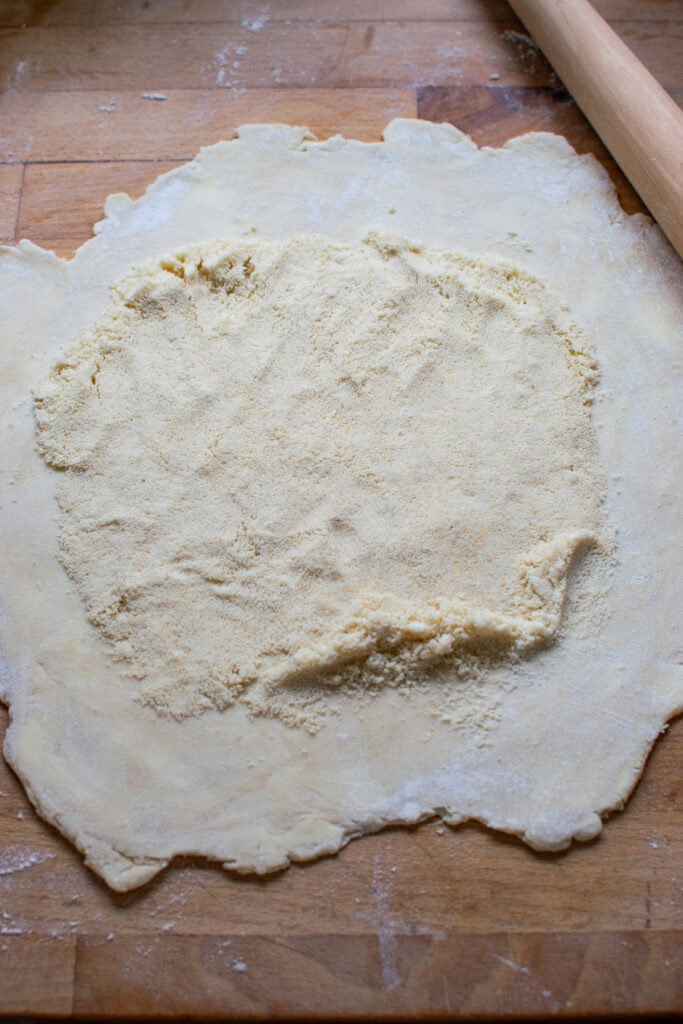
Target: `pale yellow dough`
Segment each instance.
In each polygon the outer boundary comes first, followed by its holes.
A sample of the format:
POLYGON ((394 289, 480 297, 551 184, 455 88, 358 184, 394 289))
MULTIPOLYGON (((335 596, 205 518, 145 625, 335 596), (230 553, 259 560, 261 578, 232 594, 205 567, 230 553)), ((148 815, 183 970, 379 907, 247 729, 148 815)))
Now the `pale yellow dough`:
POLYGON ((683 309, 680 263, 649 219, 624 215, 605 172, 554 135, 527 135, 498 150, 480 149, 452 127, 396 120, 378 144, 313 139, 305 129, 253 125, 157 181, 139 201, 111 196, 96 235, 69 263, 28 243, 0 250, 0 537, 0 696, 12 710, 4 751, 38 810, 84 852, 87 863, 117 890, 139 886, 183 852, 204 856, 235 870, 264 872, 337 850, 355 835, 436 815, 452 825, 473 818, 551 851, 597 835, 608 811, 623 804, 660 729, 683 705, 679 620, 681 603, 681 341, 683 309))
POLYGON ((39 450, 59 472, 62 559, 85 601, 88 613, 141 684, 142 699, 157 711, 181 718, 243 699, 252 708, 313 729, 326 711, 328 690, 424 682, 426 668, 473 672, 488 660, 530 652, 553 640, 559 626, 570 560, 577 547, 598 542, 604 488, 589 412, 596 366, 592 349, 541 284, 519 270, 375 236, 359 246, 342 247, 315 236, 277 242, 209 243, 145 265, 120 282, 110 307, 76 349, 64 355, 35 397, 39 450))

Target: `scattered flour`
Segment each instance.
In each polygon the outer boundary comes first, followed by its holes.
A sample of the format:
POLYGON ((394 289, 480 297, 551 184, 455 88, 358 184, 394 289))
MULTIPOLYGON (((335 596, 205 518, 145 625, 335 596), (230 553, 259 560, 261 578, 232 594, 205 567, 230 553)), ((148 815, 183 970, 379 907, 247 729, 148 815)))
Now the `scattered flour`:
POLYGON ((28 869, 53 858, 55 854, 49 851, 31 851, 24 847, 16 845, 0 848, 0 875, 8 875, 28 869))
POLYGON ((241 26, 251 32, 258 33, 268 21, 270 7, 266 6, 257 10, 256 15, 252 18, 246 18, 241 21, 241 26))

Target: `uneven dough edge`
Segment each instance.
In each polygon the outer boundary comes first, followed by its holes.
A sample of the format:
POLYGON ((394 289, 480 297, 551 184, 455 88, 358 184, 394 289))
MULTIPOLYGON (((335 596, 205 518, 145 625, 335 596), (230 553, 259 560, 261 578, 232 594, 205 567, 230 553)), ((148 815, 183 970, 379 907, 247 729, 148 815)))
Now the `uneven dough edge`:
POLYGON ((640 779, 643 766, 659 735, 666 730, 666 726, 644 743, 637 762, 623 780, 620 795, 612 802, 576 817, 574 821, 559 823, 554 834, 543 825, 537 832, 533 825, 522 828, 517 821, 470 812, 465 808, 434 807, 429 810, 415 811, 409 816, 391 810, 369 809, 368 816, 343 826, 327 823, 324 835, 312 841, 306 831, 299 837, 294 830, 282 844, 281 837, 274 836, 264 855, 241 863, 234 858, 211 857, 200 849, 186 848, 166 857, 145 858, 116 848, 106 834, 102 837, 88 834, 65 818, 54 803, 35 792, 30 779, 20 768, 21 756, 15 757, 12 718, 2 748, 5 759, 22 783, 31 802, 41 817, 65 836, 84 857, 84 863, 114 891, 122 893, 132 891, 150 881, 172 863, 176 857, 192 857, 219 865, 225 870, 242 875, 264 876, 282 871, 293 864, 310 862, 324 856, 333 856, 353 841, 398 826, 412 826, 429 821, 440 820, 455 831, 473 822, 517 838, 537 852, 554 853, 565 851, 576 842, 590 842, 598 837, 608 816, 623 809, 640 779))
MULTIPOLYGON (((587 178, 592 178, 596 190, 610 210, 609 220, 615 230, 611 244, 618 240, 618 232, 623 229, 627 234, 631 253, 638 252, 646 259, 651 258, 659 267, 655 276, 661 286, 671 287, 672 297, 675 289, 674 275, 679 273, 678 266, 664 250, 660 236, 645 218, 628 219, 619 209, 612 189, 601 171, 584 158, 580 158, 587 178)), ((663 722, 670 716, 683 710, 683 684, 678 670, 669 670, 664 666, 651 706, 651 717, 661 723, 654 728, 651 719, 646 737, 639 746, 635 766, 621 779, 619 795, 595 810, 602 814, 621 805, 637 780, 646 756, 663 722)), ((440 144, 452 149, 462 146, 471 156, 477 148, 455 129, 423 125, 414 128, 411 122, 397 122, 387 130, 387 138, 406 146, 423 145, 438 148, 440 144)), ((68 269, 63 263, 45 255, 41 250, 23 243, 16 254, 14 249, 4 254, 9 261, 17 257, 24 270, 35 271, 41 265, 45 270, 45 282, 49 287, 58 288, 56 281, 68 269)), ((302 147, 311 141, 304 130, 259 126, 242 130, 241 137, 266 147, 278 140, 284 140, 288 148, 302 147)), ((125 229, 134 223, 139 210, 141 221, 146 197, 136 203, 119 202, 114 198, 108 204, 107 228, 101 229, 102 235, 118 227, 125 229)), ((118 878, 125 879, 125 873, 114 868, 106 876, 107 865, 116 859, 114 848, 104 839, 92 841, 90 857, 93 866, 113 883, 118 878), (99 852, 99 843, 113 852, 111 857, 99 852)), ((171 194, 177 186, 183 187, 198 171, 194 160, 189 166, 170 172, 149 189, 147 195, 151 199, 160 198, 160 192, 168 186, 171 194)), ((507 151, 514 153, 544 145, 546 140, 539 136, 510 142, 500 153, 507 151)), ((566 143, 554 139, 548 143, 560 164, 578 160, 566 143)), ((331 152, 343 152, 347 144, 343 140, 330 140, 326 143, 312 143, 331 152)), ((202 152, 202 158, 219 163, 221 155, 217 149, 235 144, 223 143, 202 152)), ((14 374, 14 383, 19 385, 18 390, 7 389, 12 397, 21 396, 29 380, 23 381, 21 372, 14 374)), ((95 256, 96 238, 80 249, 74 264, 83 263, 89 248, 95 256)), ((77 845, 91 845, 90 833, 82 833, 74 839, 77 845)), ((500 818, 492 815, 490 819, 478 818, 495 827, 506 829, 500 818)), ((3 691, 3 701, 10 702, 12 683, 6 678, 3 691)), ((593 305, 587 300, 582 311, 585 321, 590 320, 593 305)), ((6 743, 10 761, 14 744, 10 737, 17 723, 10 728, 6 743)), ((523 832, 524 838, 534 846, 534 832, 526 828, 523 832)), ((347 146, 357 155, 364 144, 351 142, 347 146)), ((42 798, 48 810, 48 800, 33 793, 32 797, 40 807, 42 798)), ((593 823, 592 818, 579 831, 586 827, 590 828, 593 823)), ((100 287, 100 302, 106 289, 100 287)), ((676 308, 673 297, 669 308, 676 308)), ((132 881, 128 888, 142 882, 132 881)), ((582 187, 589 188, 584 178, 582 187)), ((615 395, 607 395, 607 400, 612 400, 615 395)), ((581 834, 575 838, 589 838, 581 834)), ((637 345, 637 336, 631 342, 637 345)), ((564 845, 571 841, 565 837, 564 845)), ((510 831, 519 832, 514 826, 510 831)))

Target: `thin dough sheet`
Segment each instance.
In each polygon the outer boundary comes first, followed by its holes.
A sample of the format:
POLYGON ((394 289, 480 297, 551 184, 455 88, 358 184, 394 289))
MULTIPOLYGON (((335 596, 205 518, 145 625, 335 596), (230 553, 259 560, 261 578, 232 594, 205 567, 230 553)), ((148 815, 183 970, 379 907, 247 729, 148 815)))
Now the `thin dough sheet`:
MULTIPOLYGON (((580 157, 559 137, 539 133, 513 140, 499 150, 479 149, 464 134, 447 125, 395 120, 377 145, 336 138, 319 143, 304 129, 264 125, 243 127, 237 139, 205 149, 190 163, 158 179, 140 200, 111 196, 95 235, 67 262, 25 241, 0 257, 2 477, 0 599, 1 697, 12 709, 4 750, 38 810, 85 854, 86 862, 116 890, 143 884, 178 854, 203 855, 239 872, 265 872, 336 850, 351 838, 393 823, 412 823, 436 814, 453 825, 472 818, 519 836, 536 848, 555 850, 598 834, 604 816, 625 801, 661 728, 683 705, 678 623, 681 600, 681 334, 683 303, 680 262, 648 218, 624 215, 608 177, 591 157, 580 157), (300 721, 288 721, 270 688, 250 701, 210 699, 196 712, 159 706, 163 685, 146 701, 129 660, 117 658, 84 597, 84 579, 60 552, 59 473, 38 453, 33 400, 61 358, 106 314, 111 288, 135 267, 219 238, 234 249, 315 237, 317 246, 364 247, 369 237, 409 239, 416 252, 446 251, 473 265, 514 267, 548 294, 595 356, 598 372, 590 415, 599 472, 589 494, 600 494, 599 509, 586 503, 576 522, 548 521, 548 542, 572 528, 598 538, 601 549, 558 561, 567 590, 554 642, 480 672, 449 672, 410 684, 333 689, 325 715, 307 719, 319 696, 302 689, 300 721)), ((320 589, 315 597, 321 607, 337 592, 320 589)), ((514 595, 515 564, 505 569, 514 595)))

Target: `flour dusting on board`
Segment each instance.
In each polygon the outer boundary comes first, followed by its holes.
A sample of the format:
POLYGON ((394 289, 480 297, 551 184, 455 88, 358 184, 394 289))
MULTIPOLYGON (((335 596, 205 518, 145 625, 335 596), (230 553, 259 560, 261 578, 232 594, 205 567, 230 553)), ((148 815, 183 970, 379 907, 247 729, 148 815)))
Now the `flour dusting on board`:
POLYGON ((12 874, 26 870, 54 857, 54 853, 47 851, 32 851, 15 843, 0 850, 0 876, 12 874))
POLYGON ((270 10, 270 6, 265 6, 256 10, 254 18, 246 18, 241 21, 241 27, 255 33, 260 32, 263 27, 267 23, 270 10))
POLYGON ((405 979, 401 977, 397 936, 426 936, 433 940, 445 940, 445 934, 412 922, 401 921, 393 915, 391 907, 391 883, 395 878, 397 867, 387 868, 383 863, 380 853, 376 853, 374 858, 371 891, 373 902, 372 909, 357 914, 360 919, 374 926, 377 936, 383 984, 386 989, 390 991, 398 987, 405 979))

